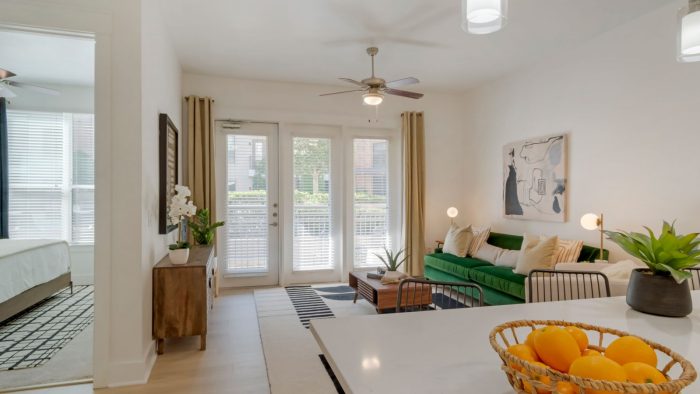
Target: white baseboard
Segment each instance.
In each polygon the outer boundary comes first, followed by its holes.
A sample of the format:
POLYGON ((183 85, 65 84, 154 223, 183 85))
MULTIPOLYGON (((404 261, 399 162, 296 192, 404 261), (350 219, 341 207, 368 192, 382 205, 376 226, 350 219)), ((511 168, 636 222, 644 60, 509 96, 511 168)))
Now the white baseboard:
POLYGON ((146 351, 142 360, 128 362, 112 363, 109 369, 109 378, 108 387, 116 387, 147 384, 152 369, 157 357, 155 349, 155 343, 153 340, 146 351))

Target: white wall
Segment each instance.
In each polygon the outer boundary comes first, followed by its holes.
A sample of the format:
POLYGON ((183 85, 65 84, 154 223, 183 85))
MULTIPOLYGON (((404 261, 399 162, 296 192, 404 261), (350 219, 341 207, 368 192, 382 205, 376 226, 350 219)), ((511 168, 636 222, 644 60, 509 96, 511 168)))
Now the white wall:
MULTIPOLYGON (((469 132, 469 161, 465 172, 471 175, 463 197, 471 208, 469 218, 474 223, 490 223, 496 231, 520 234, 524 232, 555 234, 568 238, 582 239, 595 246, 598 234, 582 230, 578 219, 587 212, 605 212, 608 229, 640 230, 643 224, 659 229, 663 219, 677 219, 680 231, 700 230, 700 184, 696 177, 700 166, 698 116, 700 105, 700 64, 680 64, 675 61, 676 11, 680 3, 662 8, 594 39, 579 47, 543 60, 539 65, 470 92, 465 99, 465 131, 469 132), (563 224, 510 220, 502 217, 502 146, 510 141, 569 131, 569 220, 563 224)), ((608 242, 614 260, 627 256, 608 242)))
POLYGON ((400 112, 410 110, 425 111, 426 149, 426 246, 433 247, 435 239, 443 239, 450 222, 445 212, 448 207, 454 206, 464 212, 467 207, 462 195, 466 185, 463 170, 465 163, 465 145, 467 141, 462 124, 461 95, 427 92, 423 99, 417 100, 388 96, 379 108, 379 122, 375 123, 375 109, 361 104, 361 96, 357 94, 319 97, 320 93, 347 90, 347 86, 327 86, 306 84, 245 80, 197 75, 185 73, 183 79, 183 95, 211 96, 216 100, 213 109, 215 119, 236 119, 365 127, 392 128, 399 131, 401 127, 400 112))
POLYGON ((167 113, 176 127, 180 130, 182 105, 181 86, 181 68, 172 44, 166 32, 163 20, 161 16, 159 3, 155 1, 142 1, 141 16, 141 43, 142 79, 141 94, 142 115, 141 178, 141 221, 142 237, 141 254, 142 334, 143 348, 148 350, 153 344, 151 327, 152 295, 152 266, 167 254, 167 245, 173 242, 176 232, 166 235, 159 235, 159 113, 167 113))

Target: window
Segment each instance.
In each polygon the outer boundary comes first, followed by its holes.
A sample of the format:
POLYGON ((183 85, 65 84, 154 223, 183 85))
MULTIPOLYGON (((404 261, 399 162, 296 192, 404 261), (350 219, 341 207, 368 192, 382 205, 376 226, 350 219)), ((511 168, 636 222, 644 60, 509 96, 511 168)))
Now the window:
POLYGON ((332 197, 330 192, 331 140, 327 138, 317 138, 295 137, 293 141, 293 238, 293 271, 300 271, 327 269, 333 269, 335 265, 335 256, 331 231, 331 201, 332 197))
POLYGON ((22 111, 8 111, 9 201, 9 221, 10 239, 62 239, 78 245, 94 243, 94 116, 90 114, 80 114, 22 111))
POLYGON ((354 180, 353 201, 354 233, 354 267, 359 268, 373 267, 381 265, 381 261, 376 257, 374 253, 384 254, 384 247, 391 248, 389 191, 388 176, 388 153, 389 141, 385 139, 354 139, 353 146, 353 176, 354 180))

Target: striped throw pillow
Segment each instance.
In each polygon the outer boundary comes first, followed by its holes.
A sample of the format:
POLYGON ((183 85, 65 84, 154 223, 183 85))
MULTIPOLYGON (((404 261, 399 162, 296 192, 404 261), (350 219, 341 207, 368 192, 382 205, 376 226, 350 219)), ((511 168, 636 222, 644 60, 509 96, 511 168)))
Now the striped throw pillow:
POLYGON ((554 262, 555 264, 562 263, 573 262, 577 262, 583 247, 583 241, 577 240, 569 240, 559 239, 557 246, 557 249, 555 253, 554 262))
POLYGON ((474 257, 478 251, 481 246, 486 242, 490 234, 490 226, 476 227, 472 226, 472 230, 473 238, 471 244, 469 248, 469 256, 474 257))

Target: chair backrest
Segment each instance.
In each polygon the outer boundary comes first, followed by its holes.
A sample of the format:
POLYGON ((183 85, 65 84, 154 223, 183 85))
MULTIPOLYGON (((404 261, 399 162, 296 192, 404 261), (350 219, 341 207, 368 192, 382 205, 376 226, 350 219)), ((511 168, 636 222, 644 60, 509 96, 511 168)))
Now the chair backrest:
POLYGON ((477 307, 483 306, 483 291, 478 285, 474 284, 459 282, 436 281, 410 278, 401 281, 398 287, 396 313, 426 310, 451 309, 477 307))
POLYGON ((611 295, 609 281, 606 275, 600 272, 586 271, 576 271, 532 270, 528 276, 528 293, 526 298, 528 303, 558 301, 610 297, 611 295))
POLYGON ((700 267, 695 267, 687 269, 691 274, 690 283, 691 290, 700 290, 700 267))

